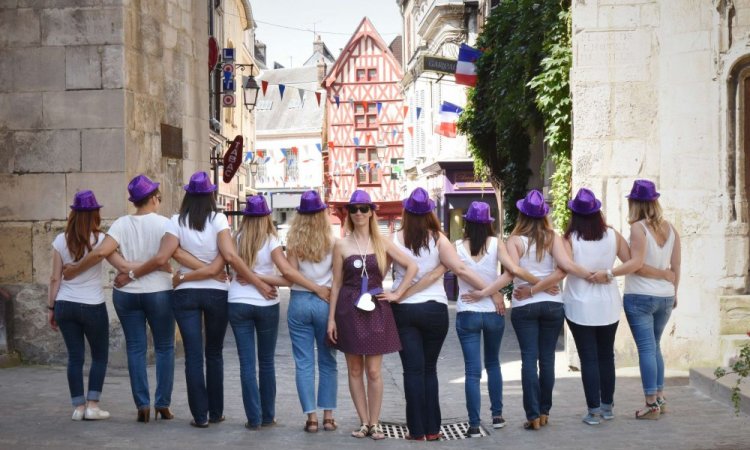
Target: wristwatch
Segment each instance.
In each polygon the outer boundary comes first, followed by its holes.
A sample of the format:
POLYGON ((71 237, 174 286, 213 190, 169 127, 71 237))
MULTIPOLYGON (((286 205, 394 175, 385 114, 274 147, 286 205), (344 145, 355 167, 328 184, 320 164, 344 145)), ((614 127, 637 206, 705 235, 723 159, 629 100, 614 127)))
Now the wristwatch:
POLYGON ((611 269, 607 269, 606 272, 606 274, 608 281, 612 281, 614 277, 613 273, 611 269))
POLYGON ((185 277, 185 273, 180 273, 178 276, 178 280, 181 282, 183 282, 185 277))
POLYGON ((128 272, 128 276, 130 280, 135 281, 138 279, 136 278, 133 270, 129 270, 128 272))

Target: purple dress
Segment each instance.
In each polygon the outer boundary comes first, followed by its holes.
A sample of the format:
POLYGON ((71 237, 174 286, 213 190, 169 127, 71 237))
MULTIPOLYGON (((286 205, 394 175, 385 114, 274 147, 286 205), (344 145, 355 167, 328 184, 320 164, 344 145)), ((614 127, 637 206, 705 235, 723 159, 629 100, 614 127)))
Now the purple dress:
MULTIPOLYGON (((353 263, 357 260, 361 260, 359 255, 351 255, 344 260, 343 269, 343 281, 337 300, 335 315, 337 329, 338 341, 334 347, 345 353, 361 355, 377 355, 401 351, 401 345, 390 303, 373 299, 376 305, 373 311, 364 311, 357 308, 355 304, 360 295, 362 268, 356 268, 353 263)), ((366 259, 366 266, 369 277, 367 289, 382 288, 382 278, 375 254, 367 254, 366 259)))

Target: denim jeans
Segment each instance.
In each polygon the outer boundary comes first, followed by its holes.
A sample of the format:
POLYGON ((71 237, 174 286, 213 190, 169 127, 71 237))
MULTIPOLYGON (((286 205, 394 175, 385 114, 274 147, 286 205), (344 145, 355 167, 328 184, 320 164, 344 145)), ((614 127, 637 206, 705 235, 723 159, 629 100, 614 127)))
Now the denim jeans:
POLYGON ((182 337, 185 356, 185 372, 189 407, 195 422, 200 424, 206 423, 208 419, 218 419, 222 417, 224 404, 223 399, 223 344, 228 322, 227 301, 227 291, 216 289, 189 289, 177 289, 172 293, 174 314, 182 337), (204 344, 203 327, 205 327, 205 376, 204 373, 204 344))
POLYGON ((433 301, 416 304, 393 304, 392 309, 402 345, 402 349, 399 353, 402 362, 403 370, 407 425, 411 435, 416 437, 439 432, 442 417, 439 402, 439 389, 437 373, 437 361, 449 327, 447 305, 433 301))
POLYGON ((642 384, 645 396, 653 395, 662 390, 664 385, 664 364, 660 347, 660 339, 671 314, 675 297, 658 297, 635 294, 625 294, 623 298, 624 310, 638 350, 642 384))
POLYGON ((229 319, 235 338, 239 357, 243 404, 248 422, 250 426, 254 426, 273 423, 275 416, 275 405, 276 387, 274 357, 278 332, 280 304, 268 306, 258 306, 241 303, 229 303, 229 319), (257 335, 257 347, 258 373, 256 381, 256 333, 257 335))
POLYGON ((337 383, 337 372, 336 350, 326 344, 329 304, 321 299, 312 292, 291 290, 290 301, 287 314, 289 332, 291 340, 296 371, 295 381, 303 413, 308 414, 316 411, 315 392, 315 346, 318 350, 317 356, 318 364, 318 387, 317 408, 325 410, 332 410, 336 409, 337 383))
POLYGON ((563 303, 557 302, 544 301, 523 306, 511 308, 511 321, 519 342, 522 360, 522 384, 524 409, 528 420, 536 419, 542 414, 548 415, 552 405, 552 395, 555 379, 555 350, 564 319, 564 310, 563 303))
POLYGON ((85 404, 86 400, 99 402, 102 390, 108 362, 109 336, 109 320, 106 305, 102 303, 97 305, 90 305, 74 302, 57 300, 55 304, 54 316, 63 337, 68 353, 67 377, 72 404, 76 407, 85 404), (89 390, 84 398, 84 392, 83 369, 85 357, 85 349, 84 338, 88 341, 92 360, 89 372, 88 384, 89 390))
POLYGON ((456 313, 456 329, 464 357, 465 373, 465 388, 466 406, 469 418, 469 426, 474 427, 480 426, 480 408, 481 404, 480 383, 482 368, 482 357, 481 352, 482 340, 484 345, 484 366, 487 373, 491 412, 492 416, 501 416, 503 408, 502 399, 502 378, 499 355, 505 324, 504 317, 494 312, 475 312, 468 311, 456 313))
POLYGON ((175 322, 172 307, 172 290, 138 294, 122 292, 116 289, 113 292, 113 301, 116 312, 122 326, 126 341, 128 364, 132 395, 137 408, 150 407, 149 385, 146 367, 147 345, 146 322, 150 326, 153 338, 156 363, 156 379, 157 383, 154 398, 154 407, 170 407, 174 376, 174 356, 175 322))
POLYGON ((615 387, 614 341, 619 322, 603 326, 590 326, 580 325, 568 320, 568 324, 574 339, 581 364, 581 376, 588 409, 590 413, 600 413, 601 404, 612 405, 615 387))

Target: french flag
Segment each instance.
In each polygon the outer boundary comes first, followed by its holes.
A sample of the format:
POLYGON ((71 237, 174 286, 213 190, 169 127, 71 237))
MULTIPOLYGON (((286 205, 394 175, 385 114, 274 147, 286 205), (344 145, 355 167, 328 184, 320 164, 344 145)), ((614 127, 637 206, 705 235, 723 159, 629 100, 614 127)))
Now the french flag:
POLYGON ((435 133, 446 137, 455 138, 457 134, 457 126, 456 124, 463 109, 456 105, 448 102, 442 102, 439 115, 440 119, 440 124, 435 127, 435 133))
POLYGON ((455 83, 469 86, 475 86, 477 79, 475 62, 481 57, 482 52, 465 44, 460 45, 455 75, 455 83))

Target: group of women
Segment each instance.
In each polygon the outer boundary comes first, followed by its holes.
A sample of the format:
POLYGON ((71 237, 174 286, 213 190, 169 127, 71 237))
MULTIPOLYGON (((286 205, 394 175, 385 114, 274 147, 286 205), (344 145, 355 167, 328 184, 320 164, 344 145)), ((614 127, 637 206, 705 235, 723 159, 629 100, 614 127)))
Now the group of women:
POLYGON ((505 304, 499 289, 514 283, 511 320, 521 348, 524 428, 535 431, 548 423, 553 396, 555 347, 566 319, 578 349, 587 408, 583 421, 591 425, 613 418, 615 378, 613 345, 622 303, 638 349, 646 404, 635 418, 654 419, 666 411, 664 368, 659 341, 675 302, 681 260, 678 232, 663 218, 654 183, 637 179, 629 196, 630 243, 603 221, 600 202, 589 189, 583 189, 567 204, 573 216, 563 237, 556 235, 547 217, 549 209, 541 193, 532 191, 517 203, 520 216, 506 244, 495 235, 489 204, 474 201, 465 214, 464 238, 452 245, 441 231, 433 202, 421 187, 404 200, 401 227, 389 239, 379 233, 375 205, 365 191, 355 191, 346 207, 345 238, 335 239, 328 221, 327 206, 315 191, 304 192, 288 235, 286 255, 276 234, 264 197, 249 196, 239 230, 232 237, 226 217, 216 209, 213 193, 216 189, 205 172, 196 172, 190 180, 178 214, 169 219, 156 215, 161 199, 159 184, 140 174, 127 187, 137 212, 116 220, 105 235, 100 229, 99 204, 90 190, 76 193, 66 230, 53 242, 53 271, 49 293, 49 323, 61 331, 68 350, 68 381, 74 410, 72 420, 109 418, 98 406, 107 364, 109 322, 101 282, 101 261, 105 258, 119 271, 112 299, 126 338, 129 372, 138 421, 149 422, 151 411, 146 363, 146 323, 151 328, 156 356, 157 386, 154 397, 154 418, 173 419, 170 407, 174 367, 174 322, 179 326, 185 351, 185 374, 192 426, 203 428, 223 420, 223 343, 227 325, 231 325, 237 345, 247 429, 274 426, 276 390, 274 360, 280 313, 277 286, 291 286, 287 318, 296 368, 296 384, 307 432, 336 430, 337 367, 336 350, 345 353, 349 389, 361 426, 350 434, 357 438, 384 439, 380 418, 383 390, 382 355, 398 351, 402 362, 409 440, 440 440, 441 417, 437 361, 449 328, 448 301, 441 280, 448 269, 460 278, 455 328, 464 354, 466 406, 469 419, 468 437, 480 436, 480 380, 483 363, 487 373, 492 428, 504 427, 499 351, 504 329, 505 304), (83 387, 84 338, 89 341, 92 361, 87 394, 83 387), (383 278, 391 267, 395 276, 391 291, 383 291, 383 278), (624 303, 613 279, 626 275, 624 303), (171 258, 180 264, 172 275, 171 258), (224 266, 234 268, 230 281, 224 266), (560 281, 567 276, 561 293, 560 281))

